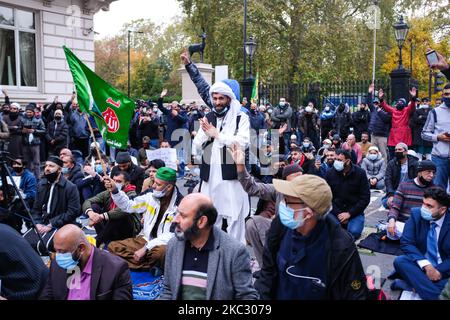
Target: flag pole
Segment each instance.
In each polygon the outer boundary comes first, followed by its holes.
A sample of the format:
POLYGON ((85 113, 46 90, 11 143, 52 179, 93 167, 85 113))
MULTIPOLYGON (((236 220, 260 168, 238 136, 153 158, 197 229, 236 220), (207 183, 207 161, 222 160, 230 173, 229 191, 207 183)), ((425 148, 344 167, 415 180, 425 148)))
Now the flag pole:
POLYGON ((84 113, 84 116, 87 122, 91 135, 92 138, 95 143, 95 147, 97 154, 98 157, 101 162, 104 177, 107 176, 106 167, 106 165, 101 156, 99 148, 95 138, 94 132, 92 126, 86 113, 84 113))

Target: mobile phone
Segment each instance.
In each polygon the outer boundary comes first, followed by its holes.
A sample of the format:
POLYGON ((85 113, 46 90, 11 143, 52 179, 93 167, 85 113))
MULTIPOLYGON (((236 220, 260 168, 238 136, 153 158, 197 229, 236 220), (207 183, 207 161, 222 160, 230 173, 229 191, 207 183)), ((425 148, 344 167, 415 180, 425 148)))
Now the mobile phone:
POLYGON ((429 66, 431 66, 438 63, 438 58, 437 53, 433 50, 426 53, 426 56, 429 66))

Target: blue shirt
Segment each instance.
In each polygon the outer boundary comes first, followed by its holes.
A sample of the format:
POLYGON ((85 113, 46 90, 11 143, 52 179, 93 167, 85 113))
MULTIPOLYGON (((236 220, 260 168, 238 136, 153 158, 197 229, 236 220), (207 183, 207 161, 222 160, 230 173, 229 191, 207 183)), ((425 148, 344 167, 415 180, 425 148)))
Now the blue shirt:
POLYGON ((328 234, 324 221, 318 221, 316 226, 309 235, 305 237, 296 231, 289 229, 283 237, 277 257, 277 265, 279 276, 279 283, 277 289, 276 300, 317 300, 326 299, 327 259, 327 246, 328 234), (320 286, 310 279, 299 278, 292 275, 318 278, 326 286, 320 286), (287 271, 289 267, 289 275, 287 271))

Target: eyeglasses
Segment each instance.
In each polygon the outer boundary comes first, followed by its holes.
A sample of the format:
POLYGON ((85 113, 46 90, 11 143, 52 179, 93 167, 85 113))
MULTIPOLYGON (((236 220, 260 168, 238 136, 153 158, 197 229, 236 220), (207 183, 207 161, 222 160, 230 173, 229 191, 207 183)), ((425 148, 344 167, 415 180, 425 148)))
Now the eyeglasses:
POLYGON ((290 272, 290 269, 294 268, 295 266, 293 265, 286 268, 286 273, 291 276, 293 277, 307 279, 312 281, 314 285, 324 288, 326 288, 326 285, 322 281, 320 278, 305 276, 297 275, 290 272))

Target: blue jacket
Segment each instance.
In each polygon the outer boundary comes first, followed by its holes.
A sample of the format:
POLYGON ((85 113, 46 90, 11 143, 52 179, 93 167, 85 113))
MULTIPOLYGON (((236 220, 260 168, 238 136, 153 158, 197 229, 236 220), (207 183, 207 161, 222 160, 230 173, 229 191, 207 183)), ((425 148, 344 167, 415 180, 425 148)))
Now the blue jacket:
MULTIPOLYGON (((24 193, 26 195, 26 199, 33 199, 36 197, 37 189, 37 182, 36 178, 33 173, 32 174, 29 170, 25 169, 23 174, 21 178, 19 187, 24 193)), ((19 176, 14 172, 11 174, 14 176, 19 176)))
POLYGON ((248 113, 250 124, 251 129, 256 130, 257 134, 259 132, 257 131, 265 128, 265 120, 263 114, 258 111, 256 113, 252 112, 248 112, 248 113))
POLYGON ((173 147, 180 142, 183 141, 183 137, 179 137, 178 140, 172 140, 171 138, 174 131, 178 129, 188 129, 188 117, 186 112, 181 110, 180 111, 177 116, 172 116, 171 111, 163 106, 163 100, 161 97, 157 102, 158 107, 161 112, 166 116, 167 120, 167 128, 165 138, 170 143, 171 147, 173 147))
MULTIPOLYGON (((421 217, 420 208, 412 208, 410 217, 407 221, 400 242, 402 251, 410 258, 415 261, 426 259, 425 255, 427 251, 427 237, 430 226, 430 222, 425 220, 421 217)), ((448 278, 450 274, 450 210, 448 210, 445 217, 439 234, 438 247, 442 263, 435 268, 442 274, 443 278, 448 278)))

